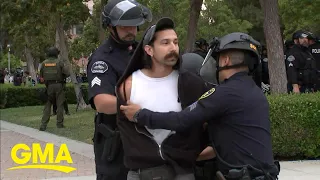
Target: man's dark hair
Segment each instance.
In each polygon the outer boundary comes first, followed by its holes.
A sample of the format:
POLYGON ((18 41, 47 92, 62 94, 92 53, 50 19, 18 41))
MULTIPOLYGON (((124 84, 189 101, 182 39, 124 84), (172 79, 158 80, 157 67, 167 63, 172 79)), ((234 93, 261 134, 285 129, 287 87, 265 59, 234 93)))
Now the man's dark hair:
MULTIPOLYGON (((152 65, 152 61, 151 56, 146 53, 144 49, 144 46, 143 49, 143 59, 142 59, 144 66, 144 68, 149 69, 151 69, 152 65)), ((160 31, 169 30, 174 30, 174 28, 165 26, 157 28, 154 35, 148 44, 149 45, 153 47, 154 47, 154 43, 156 40, 156 33, 160 31)), ((178 69, 179 67, 179 63, 177 60, 177 64, 173 66, 173 69, 178 69)))

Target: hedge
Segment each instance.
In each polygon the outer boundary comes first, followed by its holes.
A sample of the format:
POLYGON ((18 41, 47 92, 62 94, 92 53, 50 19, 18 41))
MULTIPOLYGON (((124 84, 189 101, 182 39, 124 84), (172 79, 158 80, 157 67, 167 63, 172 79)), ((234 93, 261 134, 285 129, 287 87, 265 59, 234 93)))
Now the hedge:
POLYGON ((275 156, 286 157, 313 158, 320 157, 320 92, 316 93, 308 94, 267 96, 270 104, 270 116, 272 124, 271 128, 272 132, 273 149, 275 156))
MULTIPOLYGON (((16 86, 1 85, 0 92, 0 98, 1 96, 0 103, 0 108, 9 108, 27 106, 31 106, 42 105, 46 102, 42 100, 45 98, 44 97, 45 87, 44 85, 38 85, 34 87, 16 86)), ((70 104, 76 104, 77 102, 73 85, 69 84, 66 87, 66 92, 67 102, 70 104)), ((88 103, 87 98, 87 85, 81 85, 82 92, 84 100, 88 103)))
MULTIPOLYGON (((291 157, 300 158, 315 158, 320 157, 320 93, 312 93, 314 94, 282 95, 273 95, 267 96, 270 104, 270 117, 272 124, 271 128, 273 139, 272 138, 274 155, 282 158, 286 157, 293 158, 291 157)), ((0 104, 1 108, 7 108, 23 106, 31 106, 44 104, 40 99, 41 92, 44 92, 44 86, 40 86, 38 87, 8 87, 6 86, 0 90, 1 94, 0 104)), ((68 85, 66 88, 66 94, 68 103, 73 104, 77 103, 75 93, 72 85, 68 85)), ((87 100, 87 86, 82 84, 82 91, 86 102, 87 100)))

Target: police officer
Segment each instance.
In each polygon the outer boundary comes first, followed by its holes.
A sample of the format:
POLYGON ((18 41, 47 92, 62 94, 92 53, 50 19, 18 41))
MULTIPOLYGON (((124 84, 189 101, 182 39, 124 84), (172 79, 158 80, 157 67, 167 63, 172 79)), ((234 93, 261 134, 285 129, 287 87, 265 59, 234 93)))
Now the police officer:
POLYGON ((46 86, 48 99, 44 109, 40 128, 39 131, 45 131, 50 118, 51 111, 51 107, 54 101, 56 102, 57 106, 57 128, 64 128, 63 122, 64 118, 63 113, 63 103, 65 100, 65 94, 63 88, 63 80, 70 75, 68 67, 64 65, 63 61, 58 59, 59 51, 56 47, 49 47, 47 54, 48 58, 42 63, 40 71, 40 75, 44 80, 46 86))
POLYGON ((309 38, 308 36, 309 42, 309 49, 316 62, 317 76, 315 91, 320 91, 320 39, 313 34, 311 33, 309 33, 309 38))
POLYGON ((110 34, 109 38, 90 56, 87 68, 88 80, 89 85, 88 94, 89 101, 93 109, 97 111, 95 118, 94 146, 97 180, 122 180, 127 179, 127 170, 123 164, 123 149, 121 144, 119 132, 116 123, 116 106, 115 87, 117 82, 122 75, 127 65, 135 47, 136 43, 135 39, 138 27, 147 21, 151 21, 152 17, 151 13, 148 8, 140 4, 134 0, 109 0, 103 9, 102 15, 103 27, 109 30, 110 34))
POLYGON ((199 100, 180 112, 158 113, 145 109, 141 109, 139 105, 133 104, 129 102, 127 106, 120 107, 128 119, 141 125, 145 125, 149 128, 159 128, 180 131, 200 123, 207 121, 211 140, 213 141, 211 150, 208 149, 208 153, 204 152, 200 156, 212 157, 216 154, 219 170, 223 175, 219 173, 220 178, 233 179, 252 179, 260 177, 262 179, 275 179, 279 173, 279 167, 275 165, 273 157, 271 140, 268 101, 263 93, 248 74, 256 68, 260 57, 257 48, 259 43, 245 33, 231 33, 214 42, 214 50, 217 54, 217 63, 218 77, 220 85, 210 90, 201 96, 199 100))
POLYGON ((208 44, 206 40, 202 38, 198 39, 195 43, 195 51, 194 49, 193 53, 197 53, 198 54, 204 58, 206 57, 208 46, 208 44))
POLYGON ((292 85, 294 94, 295 93, 299 93, 310 92, 314 91, 314 87, 316 79, 316 64, 315 60, 309 51, 308 46, 309 46, 308 41, 308 36, 307 32, 306 32, 299 31, 299 32, 294 34, 294 38, 298 37, 298 41, 295 40, 296 44, 287 52, 286 57, 286 62, 287 77, 289 85, 292 85))
POLYGON ((268 93, 270 92, 270 83, 269 76, 268 61, 267 50, 265 46, 262 46, 261 63, 261 77, 262 85, 261 85, 263 92, 268 93))

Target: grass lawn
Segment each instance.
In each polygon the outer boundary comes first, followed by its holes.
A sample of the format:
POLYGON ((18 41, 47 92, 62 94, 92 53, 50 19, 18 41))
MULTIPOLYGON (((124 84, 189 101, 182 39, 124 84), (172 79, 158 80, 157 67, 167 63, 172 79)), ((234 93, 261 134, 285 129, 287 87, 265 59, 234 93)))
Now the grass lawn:
MULTIPOLYGON (((71 114, 70 116, 64 116, 64 125, 67 127, 60 129, 56 128, 56 116, 51 116, 50 121, 47 127, 47 132, 55 134, 66 137, 72 139, 92 144, 92 140, 94 129, 94 112, 91 108, 84 110, 79 110, 76 112, 76 105, 69 105, 69 110, 71 114)), ((27 107, 12 108, 4 109, 0 109, 0 119, 13 123, 38 129, 39 128, 42 116, 42 113, 44 106, 29 106, 27 107)))

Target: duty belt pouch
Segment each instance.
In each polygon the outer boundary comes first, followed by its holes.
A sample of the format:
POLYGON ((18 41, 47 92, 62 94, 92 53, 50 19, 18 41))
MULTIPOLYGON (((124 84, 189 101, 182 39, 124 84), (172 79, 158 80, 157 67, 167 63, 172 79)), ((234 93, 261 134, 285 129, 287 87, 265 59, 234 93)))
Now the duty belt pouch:
POLYGON ((139 175, 140 179, 141 180, 174 180, 175 176, 175 173, 172 167, 165 165, 163 166, 161 166, 147 169, 143 170, 141 170, 139 175))
POLYGON ((250 175, 247 167, 244 167, 240 169, 233 169, 229 170, 229 172, 227 176, 227 179, 230 180, 251 180, 251 176, 250 175))
POLYGON ((101 133, 104 137, 105 138, 102 156, 101 155, 102 160, 106 160, 109 162, 111 162, 116 159, 116 158, 120 151, 121 146, 121 142, 120 135, 119 131, 115 130, 113 130, 106 125, 104 124, 98 124, 98 133, 101 133))

